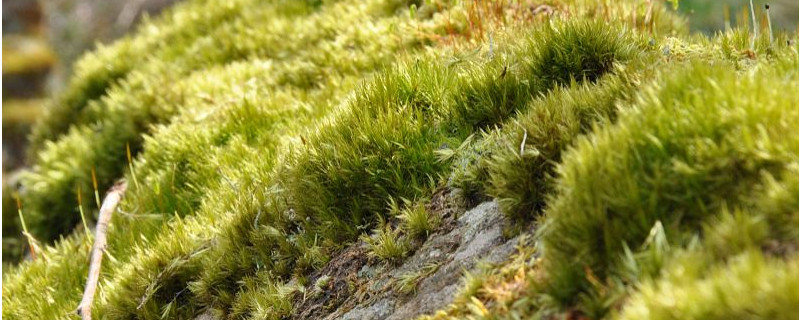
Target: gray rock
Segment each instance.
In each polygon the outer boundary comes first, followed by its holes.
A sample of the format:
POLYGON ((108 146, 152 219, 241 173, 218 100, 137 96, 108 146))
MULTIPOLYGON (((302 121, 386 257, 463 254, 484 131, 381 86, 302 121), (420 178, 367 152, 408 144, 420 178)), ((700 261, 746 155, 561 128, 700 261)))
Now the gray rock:
MULTIPOLYGON (((509 257, 513 253, 516 239, 503 240, 502 231, 507 222, 505 217, 501 213, 496 202, 485 202, 470 210, 459 217, 457 227, 447 234, 439 236, 446 239, 456 239, 460 240, 455 250, 449 253, 447 261, 432 275, 426 279, 422 280, 418 286, 416 295, 398 305, 395 312, 385 319, 409 319, 425 313, 431 313, 452 303, 453 299, 462 286, 461 280, 464 270, 473 270, 480 260, 492 263, 499 262, 509 257)), ((408 260, 407 264, 413 263, 421 255, 429 256, 424 247, 408 260)), ((431 239, 427 242, 436 241, 436 239, 431 239)))
POLYGON ((399 265, 386 265, 377 261, 358 268, 357 275, 360 283, 355 291, 367 293, 362 295, 354 294, 339 302, 337 308, 317 317, 328 319, 409 319, 424 314, 432 313, 450 304, 463 285, 461 279, 465 271, 474 271, 479 262, 498 263, 504 261, 514 252, 518 239, 503 239, 503 229, 508 223, 507 219, 502 215, 496 202, 484 202, 456 217, 450 214, 438 232, 433 234, 410 256, 399 265), (396 281, 407 275, 422 276, 412 294, 404 294, 394 289, 396 281), (431 274, 425 274, 424 270, 429 270, 431 274))
POLYGON ((431 235, 414 254, 409 257, 399 266, 388 266, 382 270, 366 266, 358 273, 369 274, 376 272, 374 280, 369 288, 373 295, 371 299, 344 305, 355 305, 348 310, 335 310, 325 319, 409 319, 444 308, 451 303, 462 286, 461 278, 466 270, 473 270, 479 262, 497 263, 506 259, 513 253, 517 239, 503 239, 503 229, 507 223, 496 202, 485 202, 462 214, 447 231, 431 235), (415 273, 434 265, 438 267, 434 273, 418 282, 415 293, 407 296, 386 286, 406 274, 415 273))
POLYGON ((362 307, 356 307, 343 315, 340 319, 345 320, 371 320, 384 319, 394 311, 394 300, 389 298, 383 299, 371 305, 362 307))

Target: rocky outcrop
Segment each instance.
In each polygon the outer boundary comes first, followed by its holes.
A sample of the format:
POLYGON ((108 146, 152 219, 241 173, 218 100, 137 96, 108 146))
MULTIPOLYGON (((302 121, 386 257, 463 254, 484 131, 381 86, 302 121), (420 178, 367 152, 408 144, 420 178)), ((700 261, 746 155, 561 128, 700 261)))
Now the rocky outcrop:
MULTIPOLYGON (((502 262, 514 252, 517 238, 505 239, 502 233, 508 222, 500 211, 496 202, 485 202, 463 213, 448 204, 431 209, 442 215, 444 224, 437 232, 429 236, 413 254, 398 265, 392 265, 368 259, 366 244, 360 242, 340 252, 326 267, 311 275, 308 288, 295 302, 295 319, 319 318, 330 319, 408 319, 444 308, 450 303, 463 285, 460 279, 465 271, 474 270, 479 262, 494 263, 502 262)), ((448 196, 439 199, 439 203, 448 202, 448 196)))

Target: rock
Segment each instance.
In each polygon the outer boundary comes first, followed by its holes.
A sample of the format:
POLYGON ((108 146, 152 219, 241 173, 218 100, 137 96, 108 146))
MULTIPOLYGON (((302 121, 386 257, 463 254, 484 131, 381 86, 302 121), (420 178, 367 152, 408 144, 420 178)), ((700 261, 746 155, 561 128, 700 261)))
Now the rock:
POLYGON ((195 320, 218 320, 219 318, 215 316, 213 312, 211 310, 207 310, 193 319, 195 320))
MULTIPOLYGON (((464 270, 473 270, 479 261, 497 263, 507 258, 513 253, 517 238, 508 240, 503 238, 502 232, 507 222, 505 218, 501 213, 496 202, 485 202, 468 211, 458 219, 459 225, 449 233, 441 237, 448 238, 459 238, 460 241, 454 251, 449 254, 448 261, 440 267, 434 274, 420 282, 415 296, 396 307, 396 311, 386 319, 408 319, 446 307, 453 299, 462 286, 461 279, 464 270)), ((420 256, 419 251, 406 262, 414 264, 414 259, 420 256)))
POLYGON ((344 314, 340 319, 347 320, 373 320, 384 319, 394 311, 394 300, 388 297, 387 299, 383 299, 371 305, 363 307, 357 307, 344 314))
MULTIPOLYGON (((375 262, 361 266, 356 273, 360 281, 357 288, 342 301, 316 301, 316 304, 338 305, 325 313, 320 308, 312 315, 329 319, 408 319, 443 308, 450 304, 462 286, 461 278, 465 270, 474 270, 479 262, 497 263, 506 259, 514 252, 517 239, 503 239, 503 228, 509 223, 500 211, 497 203, 492 201, 482 203, 458 217, 442 207, 440 214, 448 216, 439 231, 433 234, 409 257, 399 266, 386 265, 381 268, 382 263, 375 262), (418 275, 423 278, 417 284, 415 292, 409 295, 404 294, 394 289, 394 285, 403 275, 418 275), (426 277, 424 270, 436 269, 426 277), (354 294, 362 291, 363 295, 354 294)), ((341 261, 337 256, 331 261, 341 261)), ((308 317, 311 313, 301 312, 308 317)))

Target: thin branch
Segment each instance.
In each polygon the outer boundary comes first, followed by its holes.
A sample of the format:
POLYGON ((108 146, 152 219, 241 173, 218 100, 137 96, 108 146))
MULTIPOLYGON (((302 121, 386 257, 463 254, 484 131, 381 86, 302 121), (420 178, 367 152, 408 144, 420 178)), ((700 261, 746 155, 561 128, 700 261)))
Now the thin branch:
POLYGON ((519 152, 520 156, 523 156, 526 143, 526 142, 528 135, 527 130, 524 130, 524 135, 522 141, 520 145, 520 150, 519 152))
POLYGON ((120 181, 115 184, 109 191, 104 200, 100 210, 93 247, 92 246, 90 265, 86 285, 81 303, 77 308, 77 312, 83 320, 91 319, 91 311, 93 300, 98 284, 103 254, 105 252, 107 241, 107 231, 112 215, 122 198, 127 186, 126 182, 120 181))

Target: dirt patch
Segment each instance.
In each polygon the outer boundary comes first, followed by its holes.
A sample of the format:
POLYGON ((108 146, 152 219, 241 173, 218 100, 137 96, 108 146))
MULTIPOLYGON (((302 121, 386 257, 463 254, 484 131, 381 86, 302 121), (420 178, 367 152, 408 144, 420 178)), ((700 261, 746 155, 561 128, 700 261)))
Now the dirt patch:
POLYGON ((446 233, 452 230, 455 225, 454 223, 459 212, 464 210, 455 203, 452 191, 448 188, 441 188, 435 192, 431 198, 430 202, 426 205, 426 209, 430 212, 441 216, 443 224, 435 233, 446 233))
POLYGON ((363 284, 363 279, 359 279, 359 272, 368 261, 366 248, 362 245, 357 244, 346 248, 335 255, 327 265, 321 269, 312 273, 309 278, 311 286, 305 293, 296 295, 294 301, 296 313, 293 314, 292 319, 301 319, 320 318, 339 308, 346 299, 352 297, 363 284), (318 283, 323 283, 319 287, 314 285, 318 283))

